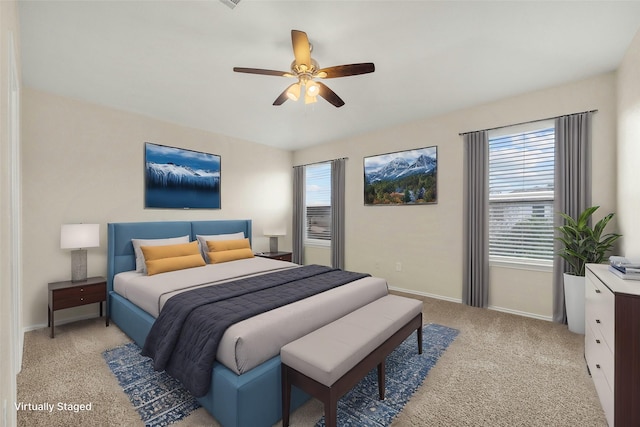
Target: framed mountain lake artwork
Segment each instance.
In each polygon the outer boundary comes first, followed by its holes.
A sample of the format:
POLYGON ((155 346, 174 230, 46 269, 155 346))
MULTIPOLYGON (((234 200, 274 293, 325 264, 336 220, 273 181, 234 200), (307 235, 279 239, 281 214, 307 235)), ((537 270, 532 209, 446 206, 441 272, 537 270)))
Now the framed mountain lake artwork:
POLYGON ((145 146, 145 208, 163 208, 186 209, 196 208, 209 209, 219 209, 221 204, 220 184, 221 172, 221 157, 217 155, 179 148, 160 145, 147 142, 145 146))
POLYGON ((378 155, 364 158, 364 205, 380 205, 387 206, 437 204, 437 146, 428 147, 378 155))

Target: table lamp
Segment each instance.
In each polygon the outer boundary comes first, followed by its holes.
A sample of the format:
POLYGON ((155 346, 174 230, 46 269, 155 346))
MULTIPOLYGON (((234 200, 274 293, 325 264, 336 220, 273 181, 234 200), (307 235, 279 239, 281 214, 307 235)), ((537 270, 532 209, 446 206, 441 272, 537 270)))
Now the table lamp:
POLYGON ((287 235, 284 228, 274 228, 272 229, 265 229, 264 235, 270 238, 270 247, 269 251, 272 253, 278 252, 278 237, 287 235))
POLYGON ((73 282, 83 281, 87 279, 87 253, 86 248, 99 247, 99 224, 64 224, 61 228, 61 249, 73 249, 71 252, 71 274, 73 282))

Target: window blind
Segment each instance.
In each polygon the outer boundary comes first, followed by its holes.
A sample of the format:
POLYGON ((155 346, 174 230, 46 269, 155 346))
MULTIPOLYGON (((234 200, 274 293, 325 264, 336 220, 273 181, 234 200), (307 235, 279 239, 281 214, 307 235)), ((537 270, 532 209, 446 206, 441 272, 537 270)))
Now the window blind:
POLYGON ((489 245, 490 257, 503 257, 545 260, 553 260, 553 236, 554 160, 555 133, 553 126, 542 129, 489 138, 489 245))
POLYGON ((306 239, 329 241, 331 240, 331 163, 320 163, 306 166, 306 189, 305 193, 306 213, 306 239))

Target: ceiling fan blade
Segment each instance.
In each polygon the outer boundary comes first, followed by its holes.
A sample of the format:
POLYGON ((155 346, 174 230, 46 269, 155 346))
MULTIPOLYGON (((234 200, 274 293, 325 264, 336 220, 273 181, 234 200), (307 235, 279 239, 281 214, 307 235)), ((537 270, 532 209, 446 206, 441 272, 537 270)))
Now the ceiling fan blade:
POLYGON ((341 77, 371 73, 375 71, 375 67, 373 63, 358 63, 356 64, 351 64, 335 66, 324 68, 317 71, 316 76, 322 78, 334 78, 341 77))
POLYGON ((334 91, 321 82, 317 82, 319 87, 319 91, 318 95, 325 99, 336 107, 342 107, 345 103, 334 91))
POLYGON ((276 98, 272 105, 277 106, 282 105, 283 103, 289 99, 287 92, 290 88, 296 84, 297 83, 294 83, 290 85, 276 98))
POLYGON ((243 73, 255 74, 275 76, 290 77, 296 77, 289 72, 280 71, 263 69, 251 68, 238 67, 234 67, 232 71, 243 73))
POLYGON ((295 66, 305 65, 310 69, 311 61, 311 51, 309 41, 306 33, 298 30, 292 30, 291 32, 293 49, 295 58, 295 66))

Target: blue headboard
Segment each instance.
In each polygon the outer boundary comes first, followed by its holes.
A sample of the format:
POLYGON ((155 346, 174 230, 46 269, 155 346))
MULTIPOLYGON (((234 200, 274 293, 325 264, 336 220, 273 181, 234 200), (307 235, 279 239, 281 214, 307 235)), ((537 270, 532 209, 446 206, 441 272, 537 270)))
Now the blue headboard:
POLYGON ((118 273, 125 271, 135 270, 135 256, 131 239, 151 239, 177 237, 189 235, 191 241, 195 240, 197 235, 203 235, 224 234, 242 232, 250 239, 252 238, 251 220, 218 220, 214 221, 170 221, 148 222, 108 223, 108 241, 107 278, 109 291, 113 290, 113 277, 118 273))

